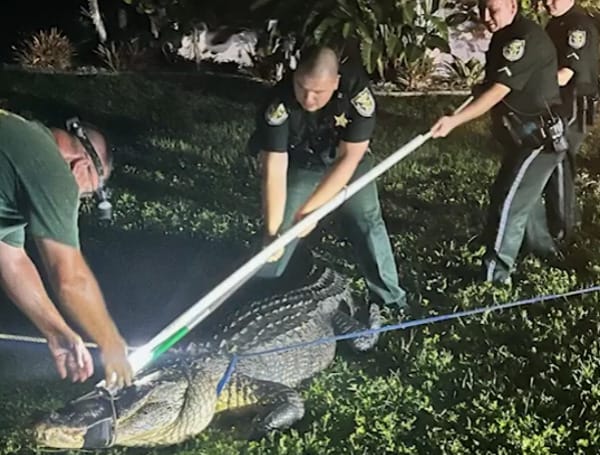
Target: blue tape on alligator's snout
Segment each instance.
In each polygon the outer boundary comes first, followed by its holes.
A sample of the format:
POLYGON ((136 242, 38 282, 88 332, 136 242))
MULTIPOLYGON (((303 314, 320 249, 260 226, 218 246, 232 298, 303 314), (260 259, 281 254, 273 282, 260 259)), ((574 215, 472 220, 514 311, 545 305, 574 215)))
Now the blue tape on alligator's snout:
POLYGON ((83 449, 98 449, 111 447, 114 442, 114 423, 112 417, 110 418, 106 418, 97 422, 90 426, 84 438, 84 442, 83 449))

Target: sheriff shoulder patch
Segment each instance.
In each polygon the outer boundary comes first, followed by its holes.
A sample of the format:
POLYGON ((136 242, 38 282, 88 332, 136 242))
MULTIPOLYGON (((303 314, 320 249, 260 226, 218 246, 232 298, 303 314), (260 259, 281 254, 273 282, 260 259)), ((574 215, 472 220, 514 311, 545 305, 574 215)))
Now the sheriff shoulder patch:
POLYGON ((521 39, 513 39, 505 45, 502 50, 502 54, 505 59, 511 62, 517 61, 523 57, 525 50, 525 40, 521 39))
POLYGON ((568 36, 568 44, 571 48, 576 49, 580 49, 584 47, 586 43, 587 39, 587 34, 585 30, 574 29, 569 31, 568 36))
POLYGON ((284 123, 289 115, 287 109, 283 103, 279 102, 280 103, 275 103, 269 106, 265 113, 265 118, 267 122, 270 126, 278 126, 284 123))
POLYGON ((364 117, 370 117, 374 114, 375 108, 375 101, 373 96, 369 88, 365 87, 364 89, 359 92, 356 96, 351 99, 352 104, 360 115, 364 117))

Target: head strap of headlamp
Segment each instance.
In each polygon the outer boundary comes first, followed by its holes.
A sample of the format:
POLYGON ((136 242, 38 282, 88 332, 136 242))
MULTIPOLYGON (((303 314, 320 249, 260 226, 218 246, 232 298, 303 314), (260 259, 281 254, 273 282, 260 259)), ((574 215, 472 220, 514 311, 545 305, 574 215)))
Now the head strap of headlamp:
POLYGON ((99 185, 95 192, 98 202, 97 208, 99 215, 99 219, 104 220, 110 220, 112 215, 112 205, 109 200, 109 192, 104 183, 104 167, 100 158, 86 132, 84 127, 78 117, 74 117, 66 120, 66 128, 69 133, 74 135, 79 141, 90 158, 97 173, 99 185))

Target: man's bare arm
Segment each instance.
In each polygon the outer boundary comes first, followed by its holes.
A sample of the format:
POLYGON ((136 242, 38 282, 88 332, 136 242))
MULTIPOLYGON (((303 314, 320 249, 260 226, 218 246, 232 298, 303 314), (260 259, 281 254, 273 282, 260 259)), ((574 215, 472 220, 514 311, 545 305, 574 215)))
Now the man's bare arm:
POLYGON ((262 195, 263 217, 266 231, 266 235, 273 236, 277 233, 283 221, 287 192, 287 180, 288 154, 276 152, 262 151, 260 156, 262 173, 262 195))
POLYGON ((559 86, 563 87, 567 85, 574 75, 574 71, 570 68, 566 67, 561 67, 563 68, 560 68, 557 75, 558 81, 559 86))
POLYGON ((33 323, 40 331, 48 341, 49 348, 53 355, 59 373, 62 378, 69 376, 75 381, 83 381, 93 374, 93 363, 90 355, 79 336, 68 325, 48 296, 40 276, 35 266, 23 248, 14 247, 0 241, 0 281, 8 296, 15 304, 33 323))
POLYGON ((8 296, 46 337, 56 336, 64 331, 68 326, 48 296, 35 266, 23 248, 14 247, 0 241, 0 280, 8 296))
POLYGON ((472 102, 459 112, 453 115, 441 117, 433 126, 430 130, 433 138, 447 136, 453 129, 478 117, 486 113, 491 109, 510 93, 510 88, 503 84, 499 83, 495 83, 491 86, 472 102))
POLYGON ((313 193, 309 198, 300 208, 297 213, 297 217, 301 217, 306 215, 325 204, 347 185, 368 148, 369 141, 354 143, 340 141, 339 146, 339 155, 335 163, 323 178, 313 193))
POLYGON ((80 250, 49 239, 35 239, 51 281, 61 305, 70 317, 82 327, 85 331, 101 348, 107 381, 112 383, 113 373, 116 374, 117 385, 129 384, 133 373, 126 357, 127 353, 126 345, 107 310, 105 302, 96 279, 87 264, 80 250))

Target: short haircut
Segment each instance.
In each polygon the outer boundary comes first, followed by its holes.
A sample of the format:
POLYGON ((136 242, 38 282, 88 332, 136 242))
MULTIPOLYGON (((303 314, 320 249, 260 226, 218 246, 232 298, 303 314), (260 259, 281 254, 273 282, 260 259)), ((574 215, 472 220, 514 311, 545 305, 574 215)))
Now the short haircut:
POLYGON ((331 47, 325 46, 311 46, 302 50, 300 58, 296 72, 303 75, 318 75, 325 74, 335 76, 338 74, 339 66, 339 58, 336 52, 331 47))
MULTIPOLYGON (((491 0, 478 0, 478 7, 479 11, 482 11, 488 4, 491 0)), ((512 3, 514 1, 516 4, 518 12, 519 11, 521 11, 521 0, 503 0, 506 2, 510 2, 512 3)))

